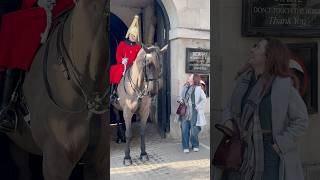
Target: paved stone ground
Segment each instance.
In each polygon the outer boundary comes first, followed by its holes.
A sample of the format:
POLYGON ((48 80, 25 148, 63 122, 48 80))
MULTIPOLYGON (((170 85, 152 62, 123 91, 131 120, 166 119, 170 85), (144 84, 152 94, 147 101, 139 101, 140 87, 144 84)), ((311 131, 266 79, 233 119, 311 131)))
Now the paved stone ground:
MULTIPOLYGON (((138 135, 139 128, 138 123, 134 123, 133 128, 133 140, 131 146, 131 157, 134 165, 129 166, 123 166, 124 148, 124 144, 117 144, 112 140, 110 147, 110 170, 111 180, 164 180, 209 180, 210 178, 210 148, 209 139, 200 139, 200 152, 191 152, 186 154, 181 151, 181 143, 177 140, 169 138, 162 139, 159 134, 155 125, 148 123, 146 133, 146 144, 147 152, 149 155, 149 161, 144 163, 139 160, 140 150, 140 139, 138 135)), ((115 130, 113 127, 114 136, 115 138, 115 130)))

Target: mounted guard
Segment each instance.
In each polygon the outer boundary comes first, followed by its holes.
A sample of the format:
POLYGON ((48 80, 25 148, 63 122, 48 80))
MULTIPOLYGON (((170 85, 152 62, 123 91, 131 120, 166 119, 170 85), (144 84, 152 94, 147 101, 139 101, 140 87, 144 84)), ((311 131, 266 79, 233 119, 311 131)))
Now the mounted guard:
MULTIPOLYGON (((1 11, 7 13, 1 16, 0 37, 0 101, 0 131, 11 132, 16 130, 17 124, 17 108, 24 116, 29 113, 22 94, 22 89, 25 76, 25 73, 30 70, 34 58, 41 44, 46 42, 51 26, 53 19, 57 18, 60 14, 73 8, 74 6, 74 0, 23 0, 21 1, 11 1, 11 3, 15 4, 15 8, 11 8, 11 12, 1 11)), ((2 7, 5 9, 9 9, 13 5, 8 2, 2 7)))
POLYGON ((111 96, 111 102, 113 102, 119 100, 118 98, 117 91, 117 87, 122 78, 129 66, 131 66, 135 60, 137 56, 137 55, 141 48, 140 41, 139 20, 139 16, 135 15, 133 20, 126 34, 125 39, 125 40, 120 42, 117 48, 116 53, 116 58, 117 64, 111 66, 110 71, 111 96))
MULTIPOLYGON (((81 162, 83 166, 83 173, 84 179, 106 180, 109 167, 106 142, 108 141, 109 133, 107 126, 106 113, 107 107, 106 103, 107 75, 108 40, 109 0, 58 0, 54 1, 46 0, 17 0, 20 4, 14 9, 18 11, 5 14, 2 18, 2 23, 0 31, 0 66, 3 70, 0 82, 1 113, 0 131, 5 133, 12 141, 16 145, 27 152, 42 156, 42 172, 45 180, 68 180, 75 166, 81 162), (28 104, 30 124, 25 121, 21 108, 21 96, 28 104), (26 83, 22 84, 25 72, 29 72, 25 76, 26 83)), ((3 0, 0 4, 1 9, 3 0)))

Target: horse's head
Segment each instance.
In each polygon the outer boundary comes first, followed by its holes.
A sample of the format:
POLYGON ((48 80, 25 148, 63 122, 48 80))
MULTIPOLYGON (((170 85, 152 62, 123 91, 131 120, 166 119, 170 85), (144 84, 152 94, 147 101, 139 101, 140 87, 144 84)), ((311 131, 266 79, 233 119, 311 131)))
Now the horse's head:
POLYGON ((162 56, 165 52, 167 49, 168 45, 164 46, 161 50, 158 46, 154 46, 146 47, 146 46, 142 44, 142 49, 139 53, 137 59, 138 63, 140 64, 140 68, 143 72, 143 78, 145 82, 148 86, 148 91, 149 95, 153 96, 156 95, 160 87, 158 82, 161 77, 162 73, 162 56))

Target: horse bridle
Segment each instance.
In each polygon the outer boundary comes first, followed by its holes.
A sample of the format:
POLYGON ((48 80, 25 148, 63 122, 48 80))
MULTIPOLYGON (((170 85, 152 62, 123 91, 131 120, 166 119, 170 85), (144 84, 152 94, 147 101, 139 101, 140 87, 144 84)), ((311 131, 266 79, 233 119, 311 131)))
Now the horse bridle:
MULTIPOLYGON (((127 73, 126 73, 128 77, 130 85, 133 90, 136 95, 137 93, 137 99, 139 100, 145 96, 151 96, 148 90, 149 90, 149 82, 153 82, 154 81, 158 82, 158 80, 162 77, 160 76, 156 77, 158 78, 149 78, 147 74, 147 59, 145 54, 144 56, 144 65, 143 69, 144 73, 144 87, 143 89, 139 89, 135 83, 133 81, 131 77, 130 68, 131 70, 132 65, 128 68, 127 73)), ((124 85, 124 89, 127 95, 128 95, 128 93, 125 87, 126 87, 125 84, 124 85)), ((125 77, 124 75, 124 79, 123 83, 126 83, 125 82, 125 77)), ((159 58, 158 56, 157 58, 159 58)))
POLYGON ((107 95, 107 91, 99 92, 100 91, 95 91, 89 94, 86 89, 81 80, 81 75, 74 64, 69 54, 64 41, 64 26, 69 16, 71 11, 69 11, 64 15, 62 22, 60 20, 57 25, 59 25, 57 35, 57 43, 58 63, 62 68, 63 73, 67 80, 70 80, 72 86, 75 90, 82 98, 86 106, 80 110, 73 110, 65 108, 58 104, 56 100, 53 97, 52 89, 48 81, 48 65, 47 67, 48 61, 48 54, 50 43, 54 30, 52 30, 49 36, 48 41, 46 44, 44 59, 43 69, 44 81, 46 89, 47 89, 48 95, 52 102, 62 111, 73 113, 78 113, 82 112, 87 109, 90 112, 97 114, 104 114, 107 110, 106 99, 107 95))

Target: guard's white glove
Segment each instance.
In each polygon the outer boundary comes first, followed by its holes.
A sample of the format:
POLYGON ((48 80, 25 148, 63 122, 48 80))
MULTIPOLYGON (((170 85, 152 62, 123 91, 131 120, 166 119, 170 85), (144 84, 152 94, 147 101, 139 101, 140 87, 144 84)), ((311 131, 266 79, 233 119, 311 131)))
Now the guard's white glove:
POLYGON ((122 58, 122 64, 126 65, 128 62, 128 58, 122 58))

